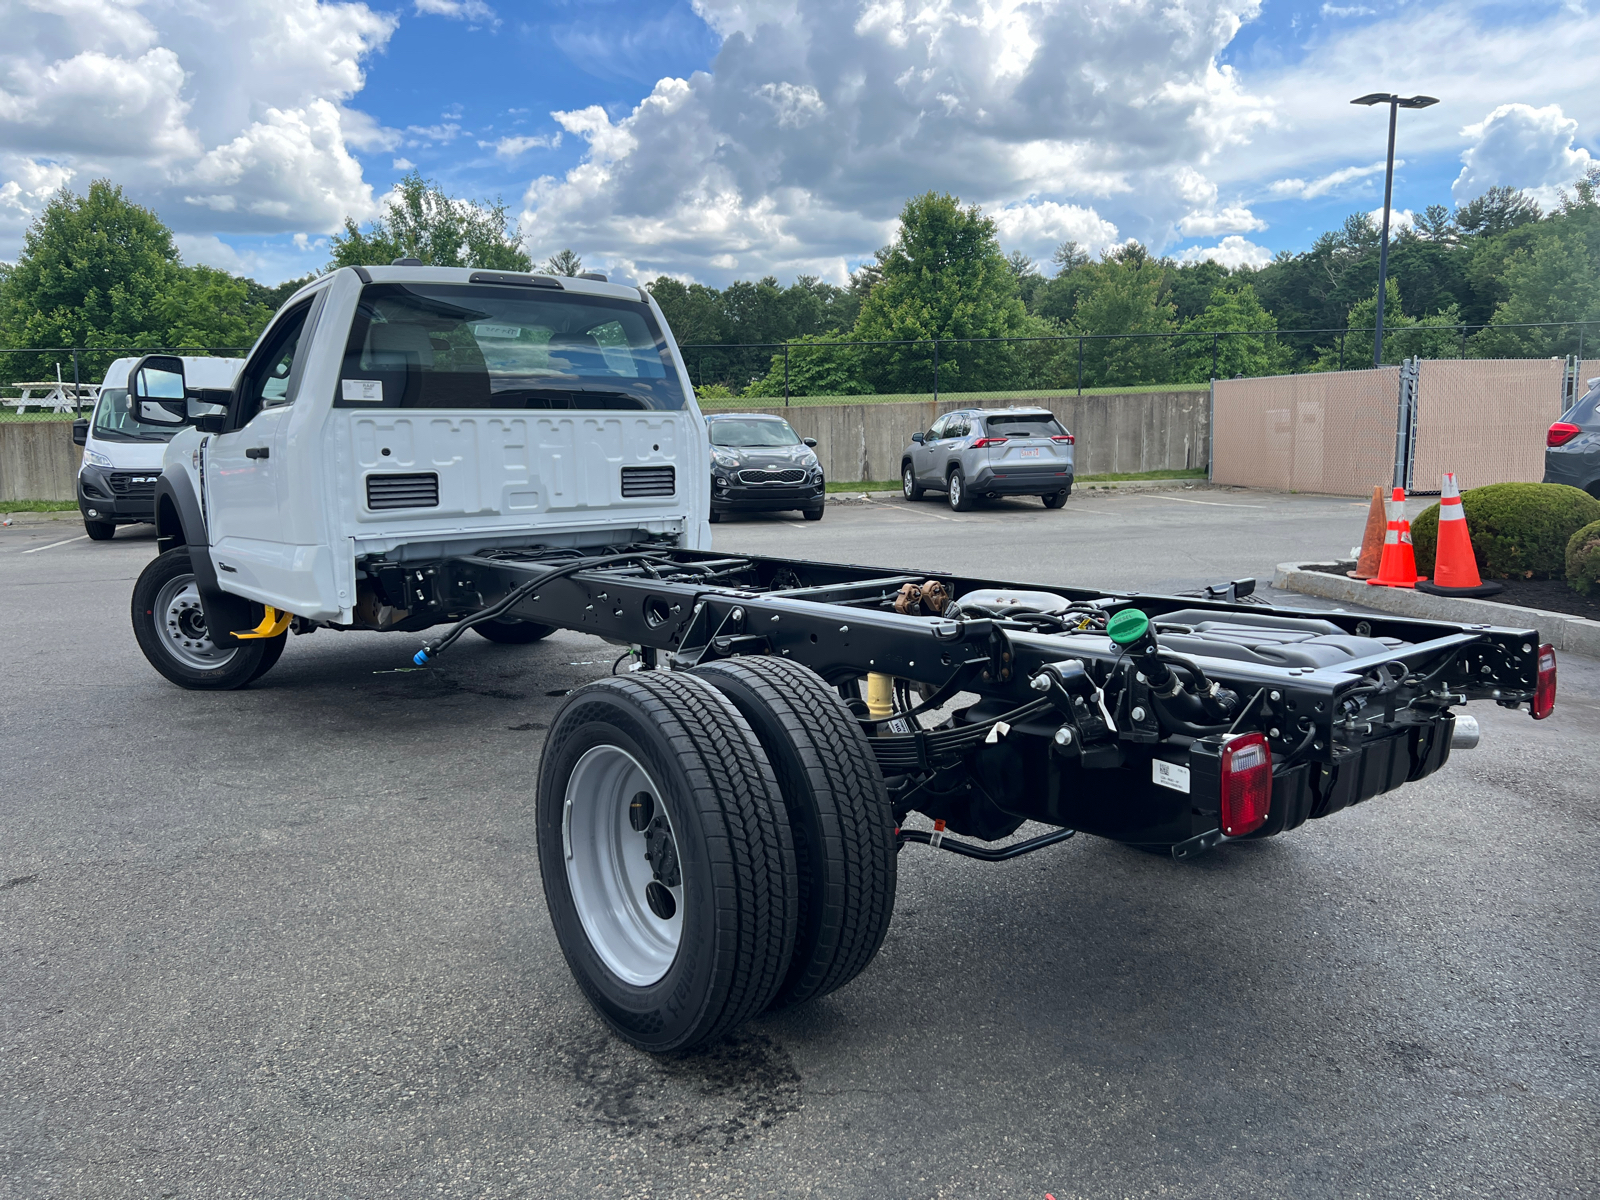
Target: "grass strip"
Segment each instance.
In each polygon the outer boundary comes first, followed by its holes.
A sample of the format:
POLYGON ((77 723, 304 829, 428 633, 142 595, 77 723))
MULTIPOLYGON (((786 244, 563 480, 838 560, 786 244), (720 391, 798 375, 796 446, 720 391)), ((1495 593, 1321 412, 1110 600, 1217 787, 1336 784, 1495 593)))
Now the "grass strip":
POLYGON ((20 499, 22 500, 0 501, 0 513, 33 512, 61 512, 78 511, 80 505, 75 501, 64 501, 20 499))

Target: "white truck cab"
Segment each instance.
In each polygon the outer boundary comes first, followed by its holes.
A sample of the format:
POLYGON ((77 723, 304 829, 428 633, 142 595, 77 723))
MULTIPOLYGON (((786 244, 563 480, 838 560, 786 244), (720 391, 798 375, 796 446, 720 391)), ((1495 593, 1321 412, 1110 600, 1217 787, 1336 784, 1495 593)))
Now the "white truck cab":
MULTIPOLYGON (((370 582, 369 565, 439 560, 446 555, 525 546, 587 548, 650 541, 692 550, 709 544, 709 453, 702 420, 676 344, 658 307, 643 289, 598 281, 505 272, 402 266, 338 269, 292 296, 259 339, 226 394, 196 384, 181 359, 151 355, 134 364, 129 386, 138 418, 179 430, 166 448, 154 514, 163 550, 188 547, 194 605, 185 637, 176 613, 150 613, 152 640, 198 652, 175 664, 185 676, 203 661, 226 659, 230 635, 272 620, 355 628, 390 628, 406 620, 370 582), (201 616, 224 633, 197 638, 201 616), (221 414, 200 415, 204 403, 224 404, 221 414)), ((237 672, 210 667, 217 687, 237 672)), ((151 660, 166 673, 171 655, 151 660)))
MULTIPOLYGON (((154 495, 167 447, 176 432, 174 425, 140 421, 128 401, 127 378, 136 358, 116 359, 105 372, 98 399, 89 417, 74 422, 73 440, 84 449, 75 488, 87 535, 94 540, 110 540, 118 525, 154 522, 154 495)), ((190 386, 198 388, 230 388, 244 360, 239 358, 185 356, 180 359, 190 386)))

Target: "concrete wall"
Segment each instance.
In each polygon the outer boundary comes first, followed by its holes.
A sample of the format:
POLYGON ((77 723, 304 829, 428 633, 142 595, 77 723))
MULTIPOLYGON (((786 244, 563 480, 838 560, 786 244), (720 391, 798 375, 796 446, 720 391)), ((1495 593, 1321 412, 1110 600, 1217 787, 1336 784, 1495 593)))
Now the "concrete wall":
POLYGON ((9 422, 0 421, 0 503, 18 500, 47 500, 70 501, 75 500, 75 480, 82 452, 71 440, 72 425, 69 421, 9 422))
MULTIPOLYGON (((1209 448, 1209 394, 1203 391, 1070 396, 1017 403, 1049 408, 1076 437, 1075 467, 1078 475, 1206 468, 1209 448)), ((913 432, 925 431, 940 413, 967 407, 1005 407, 1005 400, 966 401, 959 394, 946 402, 895 402, 742 409, 784 415, 801 436, 818 439, 817 453, 830 482, 883 481, 898 479, 901 456, 913 432)))

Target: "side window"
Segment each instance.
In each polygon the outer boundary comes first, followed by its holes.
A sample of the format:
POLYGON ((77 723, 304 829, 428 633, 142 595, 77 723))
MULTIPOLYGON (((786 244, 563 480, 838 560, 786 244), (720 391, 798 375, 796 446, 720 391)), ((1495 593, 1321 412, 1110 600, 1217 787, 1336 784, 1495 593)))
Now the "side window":
POLYGON ((939 417, 930 427, 924 438, 925 443, 930 443, 936 441, 944 436, 944 430, 948 422, 948 417, 939 417))
POLYGON ((243 401, 239 424, 245 424, 263 409, 293 403, 294 396, 290 389, 291 375, 311 306, 309 302, 281 320, 247 365, 242 377, 243 401))
POLYGON ((948 421, 944 436, 948 439, 958 439, 968 437, 969 427, 969 418, 962 416, 952 416, 948 421))

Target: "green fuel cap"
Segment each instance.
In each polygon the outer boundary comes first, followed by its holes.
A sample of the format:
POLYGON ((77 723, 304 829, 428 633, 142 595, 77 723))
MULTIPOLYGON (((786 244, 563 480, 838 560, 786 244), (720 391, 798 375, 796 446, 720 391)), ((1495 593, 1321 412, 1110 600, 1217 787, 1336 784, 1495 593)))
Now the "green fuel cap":
POLYGON ((1127 609, 1117 613, 1109 619, 1107 633, 1113 641, 1120 645, 1127 646, 1137 642, 1145 636, 1149 628, 1149 619, 1142 611, 1135 609, 1127 609))

